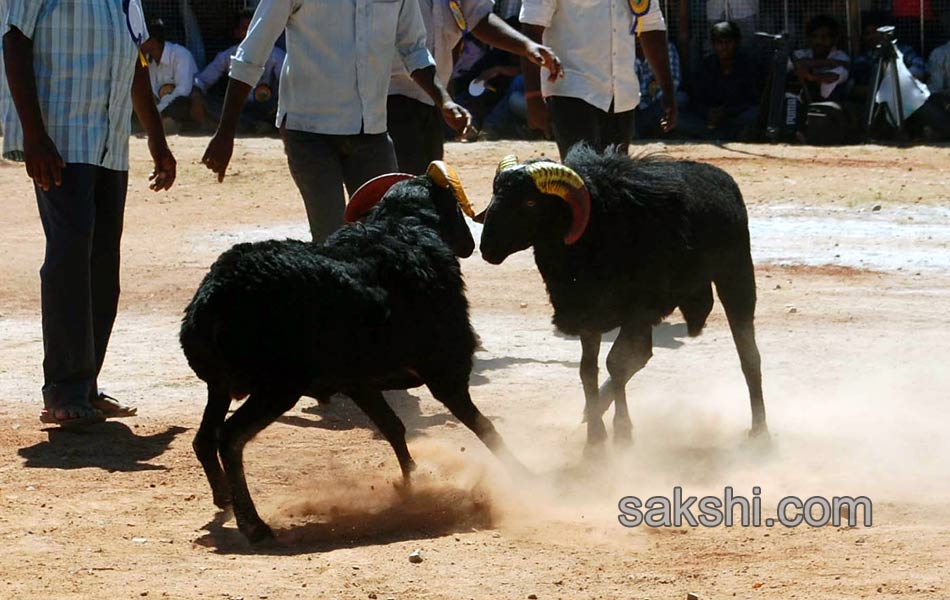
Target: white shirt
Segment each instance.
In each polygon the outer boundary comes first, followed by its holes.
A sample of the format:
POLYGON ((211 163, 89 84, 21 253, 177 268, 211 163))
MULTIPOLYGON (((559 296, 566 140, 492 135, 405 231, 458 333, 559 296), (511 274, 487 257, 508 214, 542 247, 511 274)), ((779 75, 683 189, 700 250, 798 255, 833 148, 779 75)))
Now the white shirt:
POLYGON ((718 22, 726 20, 735 20, 753 17, 759 13, 759 0, 708 0, 706 5, 707 19, 710 22, 718 22))
MULTIPOLYGON (((838 85, 843 84, 847 79, 849 75, 849 70, 843 66, 837 66, 837 67, 822 69, 822 72, 836 74, 839 78, 833 82, 820 84, 820 94, 823 99, 828 98, 838 85)), ((809 48, 794 50, 789 63, 789 70, 793 69, 792 60, 813 59, 814 57, 813 51, 809 48)), ((833 48, 828 54, 827 59, 841 62, 850 63, 850 58, 847 54, 840 50, 833 48)))
POLYGON ((195 61, 189 50, 183 46, 165 41, 161 58, 158 63, 149 62, 149 71, 152 89, 159 112, 163 112, 177 97, 188 97, 191 93, 197 68, 195 61), (163 97, 159 97, 160 88, 168 83, 175 86, 172 92, 163 97))
MULTIPOLYGON (((202 92, 206 92, 216 84, 228 71, 232 56, 236 53, 238 46, 235 45, 227 50, 218 53, 214 60, 196 75, 194 82, 195 87, 199 88, 202 92)), ((266 84, 276 93, 279 85, 280 75, 285 57, 285 53, 282 49, 275 46, 266 62, 262 75, 256 85, 266 84)), ((253 87, 248 96, 248 100, 255 98, 253 87)))
MULTIPOLYGON (((463 34, 466 30, 470 31, 493 11, 493 0, 459 0, 465 23, 458 23, 449 8, 447 0, 418 0, 427 34, 426 44, 437 65, 437 75, 442 83, 447 84, 451 78, 453 69, 453 50, 462 38, 463 34)), ((389 93, 406 96, 430 105, 434 105, 433 100, 412 80, 402 61, 394 61, 389 93)))
POLYGON ((386 100, 393 63, 397 54, 410 72, 435 64, 426 47, 426 33, 417 0, 260 0, 247 35, 232 59, 230 77, 252 86, 258 82, 276 40, 286 27, 287 56, 282 70, 278 100, 277 125, 284 123, 288 129, 331 135, 373 134, 386 132, 386 100))
POLYGON ((543 42, 552 48, 561 60, 564 70, 564 77, 552 83, 542 76, 542 93, 544 97, 561 96, 578 98, 605 112, 613 101, 615 113, 632 110, 638 105, 640 97, 639 83, 633 68, 636 58, 635 38, 631 31, 635 24, 637 32, 667 30, 658 0, 651 0, 649 10, 645 15, 635 19, 627 0, 524 0, 520 16, 521 22, 545 27, 543 42))

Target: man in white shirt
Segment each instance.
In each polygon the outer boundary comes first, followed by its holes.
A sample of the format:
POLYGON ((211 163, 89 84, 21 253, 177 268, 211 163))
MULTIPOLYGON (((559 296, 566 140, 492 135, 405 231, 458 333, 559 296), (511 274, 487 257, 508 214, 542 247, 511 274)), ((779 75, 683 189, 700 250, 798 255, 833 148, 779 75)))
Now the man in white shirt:
POLYGON ((150 36, 142 45, 142 50, 149 59, 149 71, 152 89, 158 110, 164 118, 169 118, 181 124, 188 124, 192 122, 190 97, 197 68, 195 61, 189 50, 181 45, 166 41, 164 24, 161 19, 153 19, 148 26, 150 36))
MULTIPOLYGON (((453 51, 466 31, 470 31, 475 37, 489 45, 523 57, 535 64, 546 68, 548 77, 555 78, 560 75, 560 63, 551 49, 536 43, 514 29, 493 13, 493 0, 418 0, 427 33, 427 47, 435 58, 439 80, 446 81, 450 80, 453 70, 453 51)), ((433 102, 412 79, 401 62, 397 60, 393 68, 387 107, 389 133, 393 141, 400 171, 421 175, 432 160, 440 160, 443 156, 443 133, 440 115, 433 102)))
POLYGON ((426 47, 426 34, 417 0, 343 0, 339 2, 312 2, 305 0, 260 0, 250 30, 232 59, 229 84, 220 124, 201 161, 223 181, 233 150, 233 139, 241 108, 253 85, 258 82, 275 41, 286 28, 287 55, 281 77, 277 121, 282 130, 290 171, 304 199, 313 240, 320 243, 343 223, 344 187, 351 194, 368 179, 397 169, 393 146, 386 130, 386 101, 393 62, 397 53, 412 77, 440 107, 445 120, 459 132, 470 124, 470 115, 453 101, 436 76, 434 62, 426 47))
MULTIPOLYGON (((197 119, 204 123, 210 105, 215 123, 220 116, 220 98, 209 96, 209 92, 228 72, 232 55, 237 52, 238 44, 243 40, 252 21, 254 13, 253 9, 244 9, 239 13, 233 32, 235 45, 221 52, 202 70, 195 77, 192 98, 197 119)), ((277 108, 277 99, 279 80, 286 53, 280 48, 274 45, 266 62, 262 76, 248 96, 241 116, 242 126, 253 131, 257 125, 269 125, 272 130, 277 108)))
POLYGON ((562 159, 575 143, 583 141, 600 151, 612 144, 626 152, 634 132, 634 114, 640 98, 640 88, 633 68, 636 58, 635 34, 639 36, 642 48, 663 93, 661 127, 665 133, 675 128, 677 111, 673 81, 671 77, 665 24, 658 0, 524 0, 520 19, 529 38, 550 46, 562 61, 564 77, 555 81, 546 80, 541 83, 537 67, 523 60, 529 123, 532 127, 546 131, 552 127, 562 159))

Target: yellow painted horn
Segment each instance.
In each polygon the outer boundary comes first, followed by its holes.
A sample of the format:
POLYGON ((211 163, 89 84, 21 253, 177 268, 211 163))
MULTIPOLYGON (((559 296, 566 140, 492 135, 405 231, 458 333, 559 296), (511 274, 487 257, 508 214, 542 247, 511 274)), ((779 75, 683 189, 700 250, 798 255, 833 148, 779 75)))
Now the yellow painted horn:
POLYGON ((501 172, 508 169, 513 168, 518 165, 518 157, 512 154, 504 157, 499 163, 496 169, 496 176, 501 172))
POLYGON ((568 203, 572 213, 572 223, 564 238, 565 243, 569 245, 573 244, 583 235, 590 217, 590 196, 583 179, 573 170, 563 165, 551 162, 537 162, 526 165, 525 170, 532 180, 539 191, 543 193, 558 196, 568 203))
POLYGON ((443 161, 432 161, 427 168, 426 175, 437 185, 451 190, 462 211, 470 218, 474 218, 475 213, 455 170, 443 161))

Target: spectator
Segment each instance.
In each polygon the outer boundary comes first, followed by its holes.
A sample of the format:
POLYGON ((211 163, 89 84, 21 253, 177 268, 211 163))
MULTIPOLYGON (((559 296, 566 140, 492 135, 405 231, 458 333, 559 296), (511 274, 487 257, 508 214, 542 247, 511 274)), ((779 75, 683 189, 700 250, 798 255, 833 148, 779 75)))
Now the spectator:
MULTIPOLYGON (((235 45, 217 54, 213 61, 195 77, 192 95, 193 113, 198 121, 204 124, 208 122, 208 109, 212 109, 212 118, 215 123, 220 116, 221 100, 211 94, 211 90, 227 74, 232 54, 236 54, 238 45, 244 38, 253 19, 254 11, 246 8, 239 15, 232 34, 235 45)), ((275 46, 267 59, 262 76, 248 96, 241 114, 241 128, 250 131, 274 130, 274 120, 276 116, 279 82, 286 52, 275 46)))
POLYGON ((745 48, 740 47, 741 31, 735 23, 727 21, 714 25, 710 32, 714 53, 706 57, 701 66, 693 76, 694 83, 690 96, 690 102, 681 119, 681 128, 686 135, 699 138, 732 140, 747 139, 757 118, 761 92, 761 78, 754 60, 745 48))
POLYGON ((104 418, 133 416, 137 411, 100 392, 98 382, 118 305, 120 242, 127 189, 131 116, 133 108, 147 131, 154 168, 151 189, 168 190, 175 180, 176 163, 166 144, 160 118, 151 97, 147 67, 139 62, 138 44, 146 35, 139 0, 126 0, 123 5, 111 0, 64 2, 49 0, 6 0, 2 18, 3 56, 8 90, 13 99, 4 99, 3 158, 25 162, 27 174, 32 178, 46 241, 45 258, 40 274, 44 350, 43 423, 75 426, 101 422, 104 418))
POLYGON ((218 128, 201 161, 223 181, 233 150, 233 142, 242 106, 250 90, 260 79, 275 42, 286 28, 287 34, 286 65, 282 73, 278 103, 277 121, 282 131, 291 174, 303 197, 313 240, 320 243, 343 223, 344 187, 351 194, 370 178, 397 170, 394 150, 386 129, 386 100, 392 67, 397 53, 412 77, 441 108, 443 118, 459 132, 468 127, 471 116, 453 101, 436 75, 434 62, 426 47, 426 33, 417 0, 398 0, 370 5, 350 2, 335 3, 304 0, 261 0, 249 31, 232 59, 229 83, 218 128))
MULTIPOLYGON (((461 40, 464 32, 469 31, 477 39, 498 49, 527 59, 546 68, 550 77, 555 78, 559 75, 560 67, 551 49, 531 41, 492 12, 493 4, 491 0, 418 0, 427 34, 426 43, 435 59, 440 80, 449 81, 453 68, 453 50, 461 40)), ((392 138, 400 171, 421 175, 431 161, 441 159, 443 155, 443 130, 439 113, 432 100, 412 79, 405 67, 398 61, 393 67, 387 104, 389 134, 392 138)))
POLYGON ((840 32, 839 25, 835 19, 827 15, 817 15, 809 20, 806 29, 809 47, 793 51, 789 64, 789 71, 793 70, 808 89, 809 94, 813 101, 824 100, 836 100, 842 95, 843 85, 848 80, 850 64, 849 56, 837 48, 840 32))
POLYGON ((646 0, 609 0, 592 4, 583 0, 524 0, 520 19, 529 37, 550 46, 564 64, 564 77, 556 81, 545 80, 539 85, 540 76, 537 68, 522 60, 530 126, 545 131, 552 127, 561 157, 577 142, 584 141, 599 151, 613 144, 626 151, 635 131, 635 109, 639 101, 640 87, 633 69, 636 58, 636 45, 633 32, 639 36, 644 55, 649 62, 663 92, 663 131, 669 131, 676 126, 677 109, 669 62, 666 27, 658 2, 646 0))
MULTIPOLYGON (((663 115, 662 98, 663 94, 660 84, 656 79, 648 62, 642 59, 638 55, 635 62, 635 71, 640 87, 640 101, 638 105, 635 121, 637 138, 652 138, 663 137, 665 133, 660 126, 660 121, 663 115)), ((673 82, 673 87, 676 94, 677 105, 681 107, 685 104, 686 96, 679 91, 681 80, 681 68, 679 56, 675 45, 670 41, 668 47, 670 62, 670 71, 673 82)))
POLYGON ((149 71, 152 90, 157 103, 157 109, 162 115, 167 129, 172 122, 189 127, 197 124, 192 117, 190 97, 197 68, 194 59, 188 49, 175 43, 166 41, 164 23, 158 18, 149 23, 150 37, 142 45, 142 50, 149 60, 149 71))
MULTIPOLYGON (((851 79, 854 84, 855 95, 861 98, 867 98, 868 88, 871 84, 874 72, 878 65, 878 53, 876 49, 888 40, 885 36, 877 31, 879 27, 887 25, 889 20, 885 13, 867 13, 863 16, 862 23, 861 54, 854 59, 851 71, 851 79)), ((904 40, 898 38, 898 48, 903 56, 904 64, 915 78, 922 82, 927 80, 927 70, 926 61, 904 40)))
POLYGON ((748 42, 754 41, 754 33, 758 30, 759 0, 706 0, 706 13, 707 27, 711 28, 718 23, 726 21, 734 23, 741 32, 742 38, 748 42))
POLYGON ((950 94, 950 40, 947 43, 935 49, 930 56, 927 65, 930 77, 928 82, 928 86, 932 92, 950 94))

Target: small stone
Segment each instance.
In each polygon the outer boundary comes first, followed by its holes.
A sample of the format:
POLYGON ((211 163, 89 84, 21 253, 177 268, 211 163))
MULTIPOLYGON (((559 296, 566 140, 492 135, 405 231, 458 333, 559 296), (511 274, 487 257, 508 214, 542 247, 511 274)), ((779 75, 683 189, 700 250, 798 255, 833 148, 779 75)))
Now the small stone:
POLYGON ((148 591, 144 591, 139 594, 139 595, 143 597, 148 596, 149 592, 148 591))
POLYGON ((538 598, 536 594, 530 594, 527 596, 528 600, 537 600, 537 598, 538 598))
POLYGON ((416 549, 410 553, 409 558, 409 563, 417 564, 423 562, 423 560, 420 549, 416 549))
POLYGON ((522 308, 523 309, 528 307, 528 304, 526 303, 520 303, 520 308, 522 308))
POLYGON ((876 205, 872 208, 872 212, 878 212, 882 210, 882 206, 880 205, 876 205))
POLYGON ((764 583, 760 582, 757 582, 752 585, 753 590, 754 589, 758 589, 762 587, 763 587, 764 583))
POLYGON ((377 599, 377 595, 374 593, 370 593, 367 597, 371 600, 375 600, 377 599))
POLYGON ((501 538, 501 534, 497 532, 496 532, 492 534, 492 537, 496 539, 501 538))
POLYGON ((145 543, 148 541, 147 538, 141 537, 133 537, 131 541, 134 543, 145 543))
POLYGON ((693 593, 689 592, 691 593, 687 593, 687 595, 686 600, 699 600, 699 596, 697 594, 693 593))
POLYGON ((791 314, 796 314, 798 311, 796 307, 791 307, 788 309, 788 313, 791 314))

